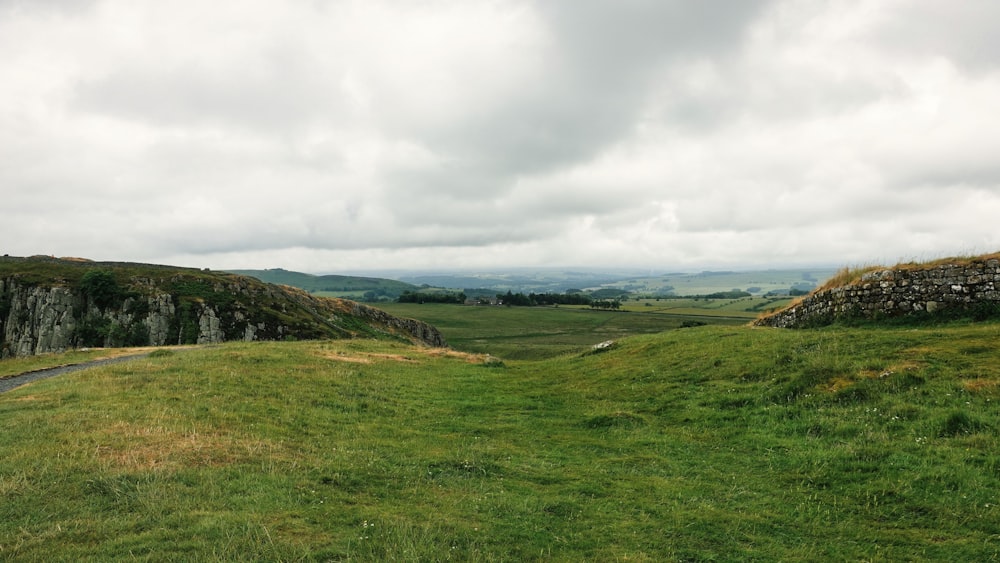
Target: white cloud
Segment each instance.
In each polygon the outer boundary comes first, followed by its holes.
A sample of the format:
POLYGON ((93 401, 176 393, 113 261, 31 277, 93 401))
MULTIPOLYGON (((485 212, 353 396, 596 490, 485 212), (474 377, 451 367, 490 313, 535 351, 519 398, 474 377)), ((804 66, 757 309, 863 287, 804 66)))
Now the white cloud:
POLYGON ((989 28, 998 8, 984 0, 951 5, 891 0, 730 2, 630 1, 619 3, 437 0, 415 4, 382 1, 276 2, 24 2, 0 0, 0 177, 0 253, 86 256, 97 259, 157 261, 213 267, 286 267, 317 271, 368 268, 534 265, 634 265, 656 267, 872 262, 997 250, 992 218, 1000 208, 1000 170, 992 153, 1000 132, 1000 42, 989 28))

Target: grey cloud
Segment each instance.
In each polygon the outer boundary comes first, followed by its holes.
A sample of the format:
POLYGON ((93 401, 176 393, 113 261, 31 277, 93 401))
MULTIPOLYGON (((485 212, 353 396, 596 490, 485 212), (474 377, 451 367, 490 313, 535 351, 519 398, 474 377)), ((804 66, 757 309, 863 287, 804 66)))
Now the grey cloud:
POLYGON ((228 61, 225 70, 204 65, 194 58, 181 65, 163 67, 148 65, 118 69, 106 76, 83 81, 76 86, 74 104, 81 109, 157 125, 176 126, 218 126, 237 129, 248 129, 270 134, 282 133, 311 123, 328 121, 344 105, 343 94, 324 81, 322 71, 306 69, 299 55, 280 51, 228 61))
POLYGON ((460 2, 438 1, 414 5, 387 1, 292 4, 267 1, 239 7, 181 2, 150 6, 109 0, 80 11, 67 3, 0 1, 1 80, 12 87, 0 90, 0 185, 5 197, 0 232, 4 252, 72 254, 108 259, 180 258, 222 268, 218 261, 278 260, 287 256, 313 257, 313 271, 337 268, 319 260, 390 261, 393 266, 478 260, 582 263, 745 262, 864 259, 865 253, 927 252, 997 242, 991 220, 1000 210, 1000 172, 989 149, 998 144, 996 41, 988 29, 997 14, 991 4, 684 1, 677 0, 460 2))
POLYGON ((603 72, 615 72, 612 68, 637 57, 645 65, 664 56, 673 58, 695 55, 719 55, 739 46, 742 41, 746 27, 769 2, 760 0, 735 3, 724 0, 709 0, 693 3, 682 0, 626 0, 612 4, 595 0, 542 2, 539 7, 561 40, 568 57, 580 62, 593 63, 603 72))
POLYGON ((992 0, 965 0, 959 3, 942 2, 935 0, 913 0, 898 4, 898 12, 886 12, 879 26, 874 28, 870 39, 894 54, 910 57, 944 56, 959 65, 977 71, 995 70, 1000 64, 1000 37, 997 33, 996 22, 1000 21, 1000 4, 992 0))
POLYGON ((0 0, 0 17, 5 11, 9 14, 29 13, 42 14, 81 14, 92 9, 98 0, 0 0))
MULTIPOLYGON (((734 50, 741 44, 745 27, 759 12, 764 2, 701 2, 697 3, 632 1, 621 3, 585 2, 546 2, 538 5, 554 48, 534 53, 544 67, 538 81, 524 84, 498 107, 489 107, 457 122, 438 124, 433 129, 414 132, 432 150, 468 164, 472 170, 467 176, 478 175, 481 179, 452 184, 474 197, 489 197, 508 193, 520 176, 546 173, 589 159, 629 134, 639 119, 649 89, 665 64, 691 57, 717 56, 734 50)), ((417 170, 390 180, 389 189, 398 192, 412 191, 414 186, 441 185, 436 170, 423 177, 417 170)))

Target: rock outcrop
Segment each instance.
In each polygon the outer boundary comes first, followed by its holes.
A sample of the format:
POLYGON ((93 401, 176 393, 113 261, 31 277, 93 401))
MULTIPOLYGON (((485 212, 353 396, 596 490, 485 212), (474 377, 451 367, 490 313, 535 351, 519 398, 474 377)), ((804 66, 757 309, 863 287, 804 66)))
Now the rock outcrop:
POLYGON ((846 318, 875 319, 927 313, 944 314, 956 312, 989 315, 1000 311, 1000 258, 992 256, 965 261, 924 266, 904 266, 875 270, 865 273, 858 280, 839 287, 819 290, 785 309, 755 321, 754 325, 788 328, 821 326, 846 318))
POLYGON ((61 260, 44 257, 21 258, 1 257, 0 262, 0 357, 25 356, 87 346, 126 346, 182 344, 203 344, 233 341, 375 337, 403 339, 430 346, 446 345, 438 329, 417 320, 399 318, 376 309, 341 299, 319 298, 294 288, 263 283, 252 278, 226 273, 152 265, 61 260))

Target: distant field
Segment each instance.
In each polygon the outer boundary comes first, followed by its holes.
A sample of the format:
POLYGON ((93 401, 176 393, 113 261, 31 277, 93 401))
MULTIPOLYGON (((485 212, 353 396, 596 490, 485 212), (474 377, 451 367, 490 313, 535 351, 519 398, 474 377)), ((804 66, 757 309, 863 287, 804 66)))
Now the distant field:
MULTIPOLYGON (((836 273, 836 268, 821 267, 816 268, 778 269, 747 271, 718 271, 655 273, 650 271, 578 270, 566 270, 557 268, 517 269, 493 272, 445 271, 422 273, 399 271, 372 272, 382 278, 378 283, 387 288, 391 286, 396 295, 403 290, 414 290, 424 287, 469 291, 479 289, 495 293, 562 293, 570 289, 593 290, 604 288, 618 288, 639 295, 664 294, 671 291, 677 295, 703 295, 736 289, 762 296, 770 291, 786 291, 793 287, 807 289, 821 284, 836 273)), ((349 285, 345 276, 315 276, 277 270, 240 271, 268 281, 301 287, 312 292, 327 291, 340 296, 353 289, 369 289, 375 278, 353 278, 355 285, 349 285)))
POLYGON ((585 307, 514 307, 384 303, 376 306, 398 316, 414 318, 430 323, 439 329, 452 347, 466 352, 487 353, 507 359, 534 359, 551 357, 584 349, 603 341, 638 334, 656 333, 681 327, 685 322, 728 325, 745 324, 757 315, 744 313, 730 315, 717 309, 688 307, 688 312, 657 312, 644 309, 641 305, 634 311, 598 311, 585 307))
POLYGON ((618 289, 636 296, 672 295, 684 296, 705 295, 736 290, 762 297, 769 292, 787 293, 792 288, 807 291, 819 285, 837 272, 832 268, 820 268, 729 272, 723 271, 683 272, 654 275, 649 273, 601 271, 565 271, 558 269, 523 269, 500 273, 440 273, 408 276, 401 272, 387 273, 403 280, 384 278, 332 275, 320 276, 277 269, 263 270, 232 270, 233 273, 252 276, 267 282, 295 286, 319 296, 377 300, 394 300, 405 291, 464 291, 468 294, 494 295, 512 291, 516 293, 562 293, 571 289, 590 292, 605 289, 618 289))
POLYGON ((761 313, 783 307, 792 300, 788 298, 773 298, 754 297, 735 299, 700 299, 689 298, 628 300, 622 304, 622 311, 653 313, 672 315, 683 315, 744 318, 750 320, 757 318, 761 313))

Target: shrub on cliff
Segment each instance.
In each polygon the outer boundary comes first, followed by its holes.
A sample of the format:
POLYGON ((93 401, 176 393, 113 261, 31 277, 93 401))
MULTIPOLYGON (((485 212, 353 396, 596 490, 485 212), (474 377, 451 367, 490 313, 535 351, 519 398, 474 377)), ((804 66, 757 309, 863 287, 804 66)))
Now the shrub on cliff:
POLYGON ((114 275, 110 270, 94 269, 86 272, 82 277, 79 283, 80 290, 89 301, 100 309, 106 309, 115 305, 123 298, 124 292, 117 282, 114 275))

